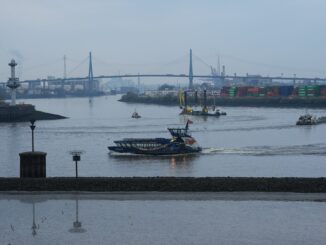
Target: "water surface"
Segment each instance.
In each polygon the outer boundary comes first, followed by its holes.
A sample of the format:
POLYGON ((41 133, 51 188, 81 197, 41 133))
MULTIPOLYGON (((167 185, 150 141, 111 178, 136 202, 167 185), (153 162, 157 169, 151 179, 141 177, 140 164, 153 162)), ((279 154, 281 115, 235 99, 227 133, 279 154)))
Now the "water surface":
POLYGON ((305 194, 299 194, 242 193, 233 201, 234 196, 227 193, 191 193, 137 193, 85 194, 81 193, 69 194, 42 194, 38 193, 30 194, 0 194, 0 203, 2 211, 0 215, 0 244, 149 244, 274 244, 325 244, 326 215, 322 215, 326 209, 326 202, 300 201, 305 199, 305 194), (282 196, 297 196, 298 201, 290 201, 286 198, 282 201, 282 196))
MULTIPOLYGON (((109 97, 85 98, 46 99, 24 100, 25 103, 32 103, 39 110, 60 114, 69 117, 69 119, 52 121, 36 121, 35 140, 36 149, 47 152, 47 176, 74 176, 74 166, 69 151, 78 149, 86 151, 79 165, 79 176, 265 176, 282 177, 286 176, 315 177, 326 176, 326 166, 325 162, 326 150, 326 124, 313 126, 294 126, 299 115, 306 113, 304 109, 258 108, 236 107, 226 107, 220 108, 229 115, 218 118, 202 118, 187 116, 178 116, 179 108, 154 105, 128 104, 116 101, 120 96, 107 96, 109 97), (109 155, 107 145, 114 145, 113 141, 127 137, 170 137, 166 128, 170 126, 183 126, 189 117, 194 123, 190 126, 192 133, 201 146, 205 148, 202 154, 189 156, 169 157, 150 157, 146 156, 118 157, 109 155), (132 119, 131 115, 135 109, 140 113, 142 119, 132 119)), ((19 176, 19 152, 31 150, 31 132, 29 128, 29 123, 0 123, 0 130, 1 145, 0 150, 0 176, 19 176)), ((326 111, 321 109, 312 109, 308 111, 318 116, 326 116, 326 111)))

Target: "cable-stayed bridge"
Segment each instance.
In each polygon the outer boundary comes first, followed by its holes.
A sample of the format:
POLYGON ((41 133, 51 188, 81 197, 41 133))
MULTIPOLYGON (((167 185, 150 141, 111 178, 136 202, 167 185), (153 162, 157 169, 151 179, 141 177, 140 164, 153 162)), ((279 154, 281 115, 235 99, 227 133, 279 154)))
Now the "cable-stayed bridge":
MULTIPOLYGON (((64 74, 62 78, 35 79, 31 80, 24 80, 19 82, 24 83, 28 83, 31 88, 34 83, 45 82, 49 83, 58 84, 58 83, 62 85, 74 83, 83 83, 84 89, 89 91, 94 89, 94 81, 99 79, 122 78, 144 78, 149 77, 153 78, 157 77, 168 78, 185 78, 189 80, 189 89, 193 88, 193 80, 194 78, 217 81, 225 81, 225 79, 231 79, 239 81, 243 81, 243 83, 253 78, 253 76, 239 76, 235 74, 230 75, 226 74, 224 66, 221 72, 220 66, 214 71, 213 67, 208 64, 200 58, 194 55, 193 54, 190 48, 189 59, 189 68, 187 74, 183 73, 179 74, 167 73, 145 73, 129 74, 107 75, 98 75, 94 76, 93 71, 93 66, 92 53, 90 52, 88 57, 87 57, 75 67, 74 67, 70 73, 74 72, 77 69, 87 62, 88 62, 88 75, 84 77, 80 77, 67 76, 66 67, 66 57, 64 57, 64 74), (210 68, 212 72, 210 75, 204 74, 194 74, 193 69, 193 57, 198 61, 210 68)), ((314 77, 297 77, 294 73, 294 76, 259 76, 259 80, 266 80, 271 81, 275 80, 288 81, 295 83, 300 80, 314 82, 326 82, 326 78, 314 77)), ((2 83, 3 86, 7 83, 2 83)))

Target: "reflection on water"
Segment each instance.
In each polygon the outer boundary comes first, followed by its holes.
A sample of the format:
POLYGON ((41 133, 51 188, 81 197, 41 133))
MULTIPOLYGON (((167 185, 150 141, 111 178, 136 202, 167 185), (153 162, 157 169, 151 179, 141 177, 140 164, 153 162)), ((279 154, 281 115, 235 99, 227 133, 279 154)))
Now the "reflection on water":
POLYGON ((132 165, 139 167, 143 167, 142 168, 145 172, 147 167, 151 169, 153 165, 158 166, 164 164, 169 168, 168 176, 174 176, 179 174, 177 173, 184 170, 185 175, 190 174, 192 169, 193 169, 193 165, 200 156, 199 154, 178 155, 168 156, 158 156, 136 155, 122 155, 108 154, 109 160, 113 158, 119 165, 119 167, 128 167, 132 165))
POLYGON ((176 168, 183 168, 188 166, 199 156, 192 154, 194 155, 190 155, 172 156, 170 159, 170 164, 171 168, 175 169, 176 168))
MULTIPOLYGON (((47 228, 47 222, 51 222, 52 218, 58 217, 58 213, 49 219, 45 216, 41 217, 41 218, 37 216, 37 205, 43 205, 40 203, 45 203, 46 207, 51 201, 52 197, 45 195, 29 195, 23 194, 15 196, 15 199, 17 199, 25 205, 31 205, 32 209, 32 224, 31 228, 32 232, 31 233, 33 237, 37 236, 41 231, 42 233, 42 228, 46 230, 47 228), (40 225, 40 221, 44 226, 40 225)), ((74 206, 75 219, 72 223, 72 227, 67 230, 71 233, 84 233, 87 231, 83 226, 82 228, 82 223, 79 218, 79 198, 78 194, 69 196, 73 201, 71 206, 74 206)), ((17 224, 10 224, 10 227, 13 232, 15 231, 15 227, 17 227, 17 224)), ((64 215, 65 211, 61 209, 61 214, 64 215)), ((55 200, 58 197, 54 197, 55 200)), ((51 212, 48 213, 51 214, 51 212)), ((10 195, 9 198, 10 200, 10 195)))
MULTIPOLYGON (((37 236, 40 229, 40 225, 37 214, 37 204, 39 204, 45 201, 42 197, 35 195, 28 196, 24 195, 23 195, 18 199, 25 205, 23 206, 27 205, 31 208, 32 212, 32 224, 31 228, 32 232, 31 233, 33 237, 37 236)), ((42 223, 43 223, 46 218, 44 217, 41 219, 42 223)), ((13 225, 10 226, 14 227, 13 225)))
POLYGON ((33 211, 33 215, 32 230, 32 235, 34 236, 38 233, 35 231, 39 229, 39 225, 36 225, 35 220, 35 204, 33 201, 32 205, 33 209, 32 213, 33 211))
POLYGON ((73 227, 69 229, 69 232, 74 233, 82 233, 86 232, 86 229, 82 228, 82 224, 79 220, 79 201, 77 196, 76 195, 75 205, 76 217, 75 215, 76 219, 73 223, 73 227))
POLYGON ((305 194, 292 194, 296 201, 291 200, 281 201, 286 195, 279 194, 273 199, 273 194, 258 194, 258 198, 250 199, 255 193, 231 194, 231 200, 224 194, 200 193, 138 193, 60 194, 28 194, 0 194, 0 205, 2 209, 0 213, 0 244, 146 244, 281 244, 324 244, 325 239, 326 217, 322 215, 326 207, 326 202, 314 202, 315 196, 306 199, 305 194))

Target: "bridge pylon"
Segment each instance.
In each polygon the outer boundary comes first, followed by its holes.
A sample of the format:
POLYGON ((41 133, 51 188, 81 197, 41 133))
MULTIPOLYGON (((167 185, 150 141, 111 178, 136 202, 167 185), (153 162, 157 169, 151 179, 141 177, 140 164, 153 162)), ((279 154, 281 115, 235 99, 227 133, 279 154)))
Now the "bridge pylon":
POLYGON ((88 79, 86 89, 88 92, 92 92, 93 88, 93 75, 92 60, 92 54, 93 53, 89 52, 89 66, 88 79))
POLYGON ((190 49, 190 55, 189 70, 189 89, 192 89, 193 87, 193 71, 192 56, 192 49, 190 49))

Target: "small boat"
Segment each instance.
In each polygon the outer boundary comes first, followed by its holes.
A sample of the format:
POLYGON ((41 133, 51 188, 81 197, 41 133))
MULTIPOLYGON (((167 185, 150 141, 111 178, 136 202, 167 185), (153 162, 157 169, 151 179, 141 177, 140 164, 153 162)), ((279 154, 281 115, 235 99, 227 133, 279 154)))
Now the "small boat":
POLYGON ((301 115, 298 120, 297 119, 296 125, 316 125, 318 123, 318 119, 314 116, 313 116, 310 114, 304 114, 306 115, 301 115))
POLYGON ((136 111, 132 114, 132 116, 130 117, 138 119, 138 118, 142 118, 141 117, 136 111))
POLYGON ((126 154, 151 155, 157 156, 168 155, 173 155, 197 153, 202 150, 202 149, 188 131, 189 127, 189 123, 192 123, 189 119, 186 124, 185 128, 168 128, 172 138, 127 138, 122 140, 114 141, 117 146, 109 146, 108 148, 111 153, 126 154))
POLYGON ((310 114, 306 114, 301 116, 300 116, 296 123, 296 125, 315 125, 319 124, 326 123, 326 117, 319 117, 313 116, 310 114))

